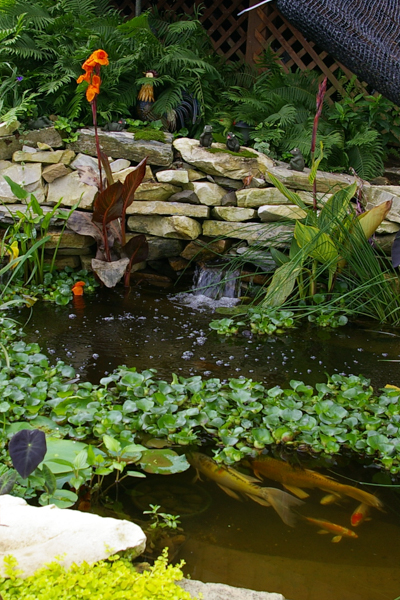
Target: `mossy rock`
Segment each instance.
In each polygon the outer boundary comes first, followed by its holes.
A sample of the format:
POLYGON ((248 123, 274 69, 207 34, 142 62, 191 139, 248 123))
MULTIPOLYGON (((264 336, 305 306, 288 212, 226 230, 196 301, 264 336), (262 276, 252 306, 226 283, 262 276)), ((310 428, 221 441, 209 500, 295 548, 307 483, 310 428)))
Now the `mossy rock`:
POLYGON ((158 141, 163 143, 167 143, 167 139, 165 133, 162 131, 154 129, 142 128, 138 128, 132 127, 128 129, 129 132, 134 133, 135 139, 136 140, 154 141, 158 141))
POLYGON ((251 151, 247 150, 243 150, 239 152, 234 152, 227 149, 215 148, 207 148, 206 150, 211 153, 224 153, 243 158, 248 158, 252 159, 254 158, 258 159, 258 155, 251 152, 251 151))

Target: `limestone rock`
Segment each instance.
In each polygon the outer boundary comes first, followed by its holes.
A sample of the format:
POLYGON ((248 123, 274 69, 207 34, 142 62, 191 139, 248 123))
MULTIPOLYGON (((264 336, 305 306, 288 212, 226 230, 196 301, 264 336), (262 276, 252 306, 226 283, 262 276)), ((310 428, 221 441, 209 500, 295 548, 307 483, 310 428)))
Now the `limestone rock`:
POLYGON ((64 146, 64 144, 60 134, 54 127, 49 127, 43 129, 33 130, 24 132, 21 138, 21 143, 33 146, 37 146, 38 142, 46 144, 52 148, 59 148, 64 146))
POLYGON ((161 237, 190 240, 195 239, 202 233, 201 225, 193 219, 185 216, 171 216, 167 217, 155 216, 145 216, 132 216, 128 218, 128 228, 132 231, 153 235, 161 237))
MULTIPOLYGON (((135 141, 133 133, 125 132, 108 132, 100 131, 99 134, 100 145, 104 153, 115 158, 124 158, 136 162, 140 162, 143 158, 148 157, 148 164, 154 165, 167 166, 171 165, 173 158, 172 146, 170 142, 172 141, 172 135, 166 134, 168 139, 168 143, 153 141, 141 140, 135 141)), ((68 148, 76 152, 80 152, 94 156, 96 155, 96 148, 94 128, 80 130, 79 139, 75 142, 68 144, 68 148)))
POLYGON ((221 206, 225 207, 232 206, 237 206, 237 199, 236 192, 232 191, 223 196, 221 200, 221 206))
POLYGON ((234 587, 225 584, 217 583, 204 583, 200 581, 185 579, 176 583, 183 589, 188 592, 194 597, 201 597, 205 600, 285 600, 284 596, 278 593, 274 593, 255 591, 249 589, 234 587))
POLYGON ((386 220, 383 220, 379 226, 378 227, 376 231, 377 234, 389 234, 398 233, 396 232, 400 230, 400 224, 386 220))
POLYGON ((387 220, 400 223, 400 186, 371 186, 363 188, 363 197, 366 201, 366 208, 367 210, 388 200, 392 200, 393 201, 391 209, 386 217, 387 220))
POLYGON ((189 261, 185 260, 184 258, 178 257, 171 257, 167 260, 170 266, 175 272, 179 272, 184 270, 190 265, 189 261))
POLYGON ((193 190, 187 189, 176 193, 170 196, 168 200, 171 202, 180 202, 197 205, 201 203, 196 193, 193 190))
POLYGON ((202 236, 194 241, 188 243, 185 248, 181 253, 180 256, 188 261, 201 262, 216 258, 220 255, 224 255, 228 251, 232 244, 232 240, 226 239, 212 240, 214 239, 202 236))
POLYGON ((294 226, 290 225, 265 224, 215 221, 208 220, 203 223, 203 235, 213 237, 217 237, 221 236, 246 240, 252 244, 257 243, 261 245, 271 245, 275 247, 283 247, 289 243, 293 236, 294 226))
POLYGON ((233 190, 237 190, 243 188, 243 182, 229 178, 221 176, 214 176, 214 181, 219 185, 225 188, 233 190))
MULTIPOLYGON (((296 171, 280 166, 274 166, 264 169, 264 165, 261 165, 262 172, 266 180, 272 183, 268 176, 268 171, 273 175, 287 187, 291 189, 298 189, 306 191, 312 191, 313 187, 308 178, 311 169, 306 169, 302 172, 296 171)), ((318 171, 317 178, 317 192, 328 192, 333 193, 355 182, 355 177, 344 174, 334 174, 321 171, 318 171)), ((369 183, 365 182, 365 187, 369 187, 369 183)))
POLYGON ((141 528, 129 521, 111 518, 104 518, 94 514, 67 509, 61 509, 53 505, 41 507, 30 506, 23 499, 4 494, 0 499, 1 524, 7 526, 2 528, 2 534, 0 538, 0 573, 4 575, 3 557, 12 554, 18 560, 18 568, 22 570, 25 576, 30 576, 38 569, 48 563, 54 561, 57 557, 61 564, 68 568, 74 563, 80 564, 84 561, 91 563, 108 557, 112 554, 130 548, 135 549, 137 554, 143 553, 146 537, 141 528))
POLYGON ((67 229, 62 232, 58 230, 48 230, 47 235, 49 235, 51 239, 45 243, 45 249, 55 249, 59 244, 59 249, 75 249, 86 248, 92 246, 94 242, 93 238, 89 236, 81 235, 67 229))
POLYGON ((392 233, 394 234, 380 235, 375 236, 374 241, 379 248, 388 256, 392 255, 391 254, 392 247, 396 234, 392 233))
POLYGON ((76 155, 72 150, 64 150, 60 161, 63 164, 68 165, 72 162, 76 155))
POLYGON ((145 175, 143 181, 143 182, 150 181, 155 181, 154 175, 150 166, 146 164, 146 168, 145 175))
POLYGON ((210 209, 206 206, 198 205, 185 204, 177 202, 147 201, 134 201, 127 209, 126 214, 157 215, 181 215, 189 217, 202 218, 209 218, 210 209))
POLYGON ((49 165, 43 169, 42 176, 45 181, 49 183, 53 182, 57 178, 65 176, 72 172, 68 167, 61 163, 56 163, 58 164, 53 164, 49 165))
POLYGON ((62 198, 61 206, 72 206, 79 201, 79 209, 90 209, 92 206, 94 198, 97 192, 97 187, 88 185, 81 181, 78 172, 75 171, 63 177, 58 178, 49 184, 48 190, 47 201, 55 204, 62 198))
POLYGON ((113 288, 120 281, 124 274, 129 263, 129 258, 122 258, 116 261, 109 262, 96 259, 92 259, 92 268, 106 287, 113 288))
POLYGON ((187 189, 193 190, 199 199, 201 204, 209 206, 218 206, 221 204, 221 200, 226 194, 226 190, 218 185, 207 181, 205 182, 192 182, 187 185, 187 189))
POLYGON ((80 153, 79 153, 70 164, 71 168, 75 170, 86 167, 91 167, 97 174, 99 171, 97 158, 80 153))
POLYGON ((31 153, 29 152, 25 152, 21 150, 14 153, 12 158, 14 162, 33 162, 49 164, 54 164, 60 162, 63 155, 63 150, 49 151, 39 151, 31 153))
POLYGON ((265 272, 270 272, 276 270, 277 266, 270 252, 261 250, 257 250, 251 247, 245 247, 237 248, 235 253, 247 262, 259 267, 265 272))
POLYGON ((268 186, 268 184, 265 180, 264 178, 258 177, 253 177, 247 187, 256 188, 264 188, 268 186))
POLYGON ((156 177, 157 181, 164 183, 169 183, 174 184, 179 186, 181 184, 185 184, 189 182, 189 177, 187 171, 183 169, 177 170, 165 170, 157 172, 156 177))
POLYGON ((262 222, 270 222, 283 220, 288 219, 302 219, 306 217, 307 213, 302 209, 296 205, 263 205, 258 210, 258 216, 262 222))
POLYGON ((247 221, 253 219, 257 217, 257 213, 254 209, 233 207, 225 206, 220 206, 212 208, 212 216, 218 220, 231 221, 247 221))
POLYGON ((279 190, 274 187, 267 188, 246 188, 236 192, 237 201, 238 207, 251 208, 258 208, 264 205, 279 205, 283 204, 287 205, 291 203, 279 190))
MULTIPOLYGON (((248 149, 258 157, 256 158, 245 158, 238 156, 231 155, 226 152, 211 153, 199 145, 199 141, 187 138, 177 138, 173 143, 174 147, 179 151, 184 161, 192 165, 208 174, 226 177, 237 180, 241 180, 251 174, 257 177, 260 173, 264 173, 269 169, 273 167, 274 162, 265 155, 252 149, 248 149)), ((214 143, 211 147, 215 148, 226 149, 225 144, 218 144, 214 143)))
POLYGON ((177 192, 181 189, 169 183, 142 182, 137 189, 135 193, 135 200, 152 201, 164 201, 169 200, 170 196, 177 192))
POLYGON ((115 160, 110 164, 111 172, 114 173, 121 171, 130 167, 130 161, 125 159, 120 158, 120 159, 115 160))
POLYGON ((3 177, 7 176, 14 182, 20 185, 27 191, 34 194, 39 203, 43 202, 45 198, 45 192, 42 181, 41 174, 41 166, 40 162, 35 164, 28 164, 22 165, 14 164, 2 170, 0 176, 0 201, 7 203, 14 203, 18 201, 12 192, 8 184, 3 177))
POLYGON ((7 125, 7 123, 5 122, 0 123, 0 137, 5 137, 9 136, 20 127, 20 122, 16 120, 13 121, 13 122, 7 125))
MULTIPOLYGON (((314 201, 313 198, 313 193, 311 192, 304 191, 300 190, 296 190, 296 192, 304 203, 304 204, 312 206, 314 201)), ((316 195, 318 205, 322 205, 334 194, 318 192, 316 195)))
MULTIPOLYGON (((65 269, 66 267, 74 269, 80 268, 81 264, 80 256, 75 254, 70 254, 66 256, 57 256, 55 260, 54 265, 56 269, 61 270, 65 269)), ((45 258, 45 264, 52 264, 52 258, 45 258)))
MULTIPOLYGON (((184 247, 184 242, 178 239, 165 238, 146 235, 146 240, 148 244, 149 251, 148 256, 148 261, 178 256, 184 247)), ((127 243, 135 234, 127 233, 126 237, 127 243)))
POLYGON ((0 171, 5 169, 9 167, 13 164, 11 161, 5 160, 0 160, 0 171))
MULTIPOLYGON (((38 150, 39 149, 24 145, 22 148, 22 150, 23 152, 34 153, 38 151, 38 150)), ((49 148, 46 148, 46 150, 49 150, 49 148)), ((50 149, 51 151, 51 148, 50 149)))
POLYGON ((0 160, 7 160, 12 158, 13 154, 21 148, 21 142, 13 135, 1 138, 0 139, 0 160))
MULTIPOLYGON (((0 220, 2 224, 13 224, 16 220, 18 221, 20 217, 16 214, 19 212, 24 214, 28 208, 26 204, 8 204, 8 202, 6 206, 0 205, 0 220)), ((56 210, 54 216, 50 220, 50 225, 53 227, 62 227, 65 223, 65 219, 59 216, 59 210, 56 210)), ((42 205, 42 209, 44 214, 54 211, 53 207, 42 205)))

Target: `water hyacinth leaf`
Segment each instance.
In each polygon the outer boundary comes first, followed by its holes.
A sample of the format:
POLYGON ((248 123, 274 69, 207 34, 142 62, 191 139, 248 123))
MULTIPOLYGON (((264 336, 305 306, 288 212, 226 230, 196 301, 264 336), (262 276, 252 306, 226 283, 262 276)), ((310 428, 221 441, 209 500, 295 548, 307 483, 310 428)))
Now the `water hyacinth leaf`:
POLYGON ((21 477, 25 479, 30 475, 43 460, 46 453, 46 437, 43 431, 35 429, 33 430, 21 430, 12 437, 9 444, 9 453, 14 467, 21 477))
POLYGON ((69 490, 63 489, 55 490, 55 491, 48 500, 48 504, 55 504, 59 508, 68 508, 75 505, 78 499, 77 494, 69 490))
POLYGON ((269 430, 264 428, 256 428, 251 431, 254 441, 255 442, 259 445, 267 445, 271 444, 275 441, 274 440, 269 430))
POLYGON ((143 454, 139 462, 144 471, 148 473, 165 474, 165 475, 182 472, 188 469, 190 465, 184 455, 179 455, 175 452, 169 449, 161 449, 159 450, 146 450, 143 454))
POLYGON ((48 465, 51 471, 56 474, 59 473, 65 473, 73 471, 73 465, 76 455, 81 451, 86 448, 86 444, 80 442, 55 438, 47 438, 47 451, 44 462, 48 465))
POLYGON ((3 474, 0 478, 0 495, 2 495, 9 494, 13 488, 17 478, 17 472, 13 470, 10 469, 10 470, 3 474))

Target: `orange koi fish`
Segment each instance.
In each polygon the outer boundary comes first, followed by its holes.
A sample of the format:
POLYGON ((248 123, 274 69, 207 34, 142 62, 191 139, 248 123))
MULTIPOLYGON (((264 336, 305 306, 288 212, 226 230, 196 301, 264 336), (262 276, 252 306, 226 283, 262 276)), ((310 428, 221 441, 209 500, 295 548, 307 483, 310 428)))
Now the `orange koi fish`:
POLYGON ((371 519, 367 516, 369 515, 370 508, 368 505, 361 503, 355 510, 352 515, 351 518, 351 525, 354 527, 360 525, 363 521, 371 519))
POLYGON ((292 466, 288 463, 271 457, 267 455, 260 455, 255 459, 250 462, 256 477, 261 473, 265 477, 273 480, 282 483, 286 489, 301 498, 305 498, 309 495, 301 488, 318 488, 331 494, 344 495, 351 497, 366 505, 382 510, 383 506, 382 502, 374 495, 353 486, 342 484, 331 478, 309 469, 304 469, 292 466))
POLYGON ((259 487, 257 479, 243 474, 230 467, 217 463, 212 459, 205 455, 198 452, 194 452, 187 455, 187 460, 197 471, 198 478, 200 472, 216 482, 218 486, 230 496, 240 501, 239 493, 243 494, 260 504, 266 506, 272 506, 279 515, 285 524, 293 527, 297 516, 291 511, 291 507, 303 505, 301 501, 287 493, 275 488, 259 487))
POLYGON ((332 533, 337 534, 330 540, 334 543, 338 543, 344 537, 358 538, 358 535, 353 531, 345 527, 320 519, 316 519, 308 517, 304 517, 307 521, 313 525, 320 527, 320 531, 317 533, 323 534, 332 533))

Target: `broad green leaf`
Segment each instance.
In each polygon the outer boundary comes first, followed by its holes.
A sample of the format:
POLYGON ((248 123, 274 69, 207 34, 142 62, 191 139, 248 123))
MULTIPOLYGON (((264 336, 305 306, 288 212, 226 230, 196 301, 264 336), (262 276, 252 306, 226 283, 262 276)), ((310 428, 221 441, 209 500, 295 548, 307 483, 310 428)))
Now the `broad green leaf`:
POLYGON ((292 261, 284 264, 276 270, 273 277, 262 304, 263 307, 274 307, 281 306, 291 294, 296 283, 296 279, 299 275, 302 269, 298 266, 295 266, 292 261))
POLYGON ((318 217, 318 226, 320 230, 330 234, 332 229, 336 229, 338 222, 342 222, 348 213, 348 209, 350 201, 356 192, 357 188, 357 184, 355 183, 338 191, 330 197, 324 205, 318 217))
POLYGON ((308 208, 302 200, 300 196, 294 192, 290 190, 278 179, 271 173, 267 171, 266 175, 269 180, 292 204, 295 204, 304 210, 307 211, 308 208))
POLYGON ((302 249, 305 249, 308 255, 322 263, 328 265, 338 261, 339 255, 333 241, 329 235, 320 231, 318 228, 304 225, 297 221, 294 230, 294 235, 297 242, 302 249))
POLYGON ((167 474, 178 473, 187 470, 190 466, 185 456, 186 455, 179 455, 174 451, 167 449, 163 449, 161 450, 146 450, 143 454, 139 462, 144 471, 148 473, 167 474))

